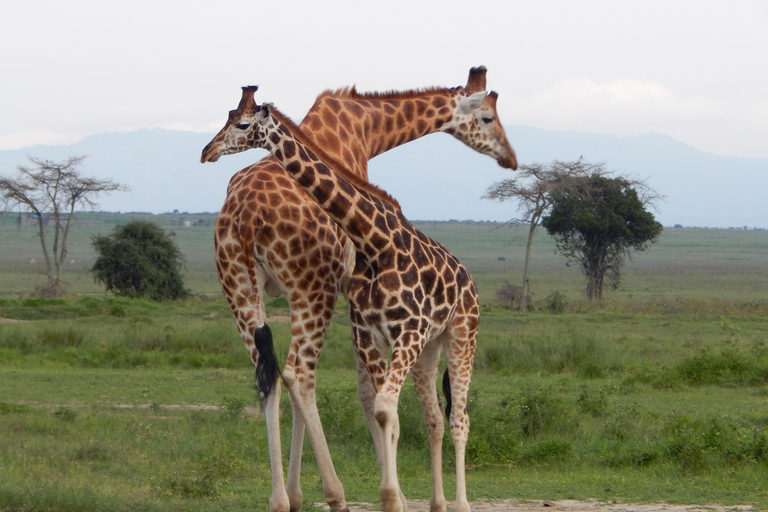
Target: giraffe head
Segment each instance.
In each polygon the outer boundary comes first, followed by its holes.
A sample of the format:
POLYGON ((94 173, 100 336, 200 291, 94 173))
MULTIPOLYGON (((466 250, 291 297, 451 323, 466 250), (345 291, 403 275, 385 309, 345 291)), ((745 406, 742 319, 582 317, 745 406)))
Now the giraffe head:
MULTIPOLYGON (((228 119, 225 125, 204 149, 201 158, 201 162, 216 162, 221 156, 241 152, 253 148, 263 147, 258 139, 258 121, 265 120, 265 112, 262 107, 256 104, 254 100, 254 93, 258 90, 258 86, 243 86, 240 103, 237 108, 229 112, 228 119)), ((268 107, 266 115, 268 118, 268 107)))
POLYGON ((467 85, 463 89, 458 96, 452 119, 441 127, 441 131, 449 133, 469 146, 479 152, 490 156, 495 159, 501 167, 516 170, 517 166, 516 154, 507 139, 496 109, 498 94, 493 91, 486 93, 486 76, 487 69, 483 66, 470 69, 467 85))

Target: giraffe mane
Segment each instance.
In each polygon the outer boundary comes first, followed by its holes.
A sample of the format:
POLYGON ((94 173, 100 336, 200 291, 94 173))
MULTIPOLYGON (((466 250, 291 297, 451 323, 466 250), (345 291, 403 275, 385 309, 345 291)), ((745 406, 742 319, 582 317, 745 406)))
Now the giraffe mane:
POLYGON ((459 89, 460 87, 449 88, 439 87, 432 87, 402 91, 366 92, 362 93, 357 91, 356 86, 353 85, 334 90, 327 89, 320 94, 317 99, 325 97, 333 97, 357 100, 400 100, 417 98, 426 95, 441 94, 459 89))
POLYGON ((399 202, 388 193, 379 187, 363 179, 350 171, 346 166, 336 159, 330 156, 316 144, 312 140, 299 126, 288 117, 272 105, 271 111, 274 116, 288 128, 291 133, 295 137, 307 148, 313 152, 331 171, 336 173, 345 179, 357 188, 362 190, 393 206, 397 210, 401 210, 399 202))

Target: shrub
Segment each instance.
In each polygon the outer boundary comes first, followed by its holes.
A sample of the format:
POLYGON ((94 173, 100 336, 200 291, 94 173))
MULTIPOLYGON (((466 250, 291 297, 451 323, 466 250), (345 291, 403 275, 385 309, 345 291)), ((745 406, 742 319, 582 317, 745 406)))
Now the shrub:
POLYGON ((513 310, 515 301, 520 301, 523 296, 523 290, 521 286, 511 284, 506 282, 500 286, 496 293, 496 298, 501 305, 513 310))
POLYGON ((560 314, 564 312, 568 304, 567 298, 557 290, 544 299, 544 304, 543 309, 548 312, 555 314, 560 314))
MULTIPOLYGON (((116 228, 110 236, 95 236, 91 241, 98 255, 92 270, 96 283, 103 283, 107 290, 122 296, 147 298, 151 300, 160 300, 184 298, 189 295, 189 291, 184 287, 182 278, 183 256, 173 240, 173 234, 166 234, 159 226, 147 221, 133 221, 116 228)), ((121 312, 115 311, 114 316, 120 316, 121 312)))
POLYGON ((518 418, 520 428, 525 436, 530 437, 553 433, 566 433, 573 432, 578 424, 578 420, 569 406, 561 395, 549 388, 540 388, 542 389, 528 390, 524 391, 520 399, 520 406, 518 418))
POLYGON ((521 461, 531 464, 536 464, 560 462, 568 460, 573 451, 573 445, 569 442, 563 439, 555 438, 547 438, 540 441, 535 442, 525 446, 521 451, 520 456, 521 461))

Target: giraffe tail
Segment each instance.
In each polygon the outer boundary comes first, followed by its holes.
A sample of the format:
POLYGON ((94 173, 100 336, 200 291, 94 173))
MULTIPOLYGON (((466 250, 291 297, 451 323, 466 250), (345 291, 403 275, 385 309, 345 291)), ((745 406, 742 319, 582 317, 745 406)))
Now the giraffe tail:
POLYGON ((446 402, 445 413, 445 418, 450 418, 452 404, 450 384, 450 379, 448 369, 447 367, 444 372, 442 383, 442 387, 446 402))
POLYGON ((256 377, 256 389, 262 394, 264 401, 270 395, 276 382, 279 372, 276 355, 274 350, 272 334, 269 326, 265 323, 264 325, 255 329, 254 334, 254 340, 255 346, 258 352, 258 358, 255 369, 256 377))

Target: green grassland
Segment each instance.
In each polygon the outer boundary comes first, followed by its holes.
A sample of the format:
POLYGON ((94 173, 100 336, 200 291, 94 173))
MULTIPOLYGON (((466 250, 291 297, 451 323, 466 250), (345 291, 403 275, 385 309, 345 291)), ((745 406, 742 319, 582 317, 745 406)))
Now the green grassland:
MULTIPOLYGON (((498 305, 494 295, 502 282, 519 283, 526 231, 490 223, 419 223, 418 227, 453 251, 475 276, 483 307, 469 408, 472 424, 468 452, 469 499, 597 499, 606 501, 747 504, 768 510, 768 231, 667 229, 657 244, 628 262, 621 286, 599 305, 583 301, 583 283, 576 267, 567 267, 544 232, 536 240, 531 278, 535 309, 525 315, 498 305)), ((87 271, 94 259, 90 238, 135 215, 87 214, 104 225, 73 228, 65 278, 73 295, 65 299, 38 299, 28 293, 45 280, 29 259, 42 260, 33 228, 16 226, 13 216, 0 217, 0 317, 25 321, 0 325, 0 510, 241 510, 266 507, 270 489, 266 435, 248 361, 215 277, 211 226, 171 226, 176 219, 212 221, 213 215, 163 215, 150 218, 174 232, 187 261, 187 285, 196 294, 188 300, 160 304, 106 296, 87 271)), ((318 370, 318 401, 331 451, 349 500, 377 502, 378 473, 369 434, 355 397, 356 387, 345 302, 340 299, 318 370)), ((407 497, 429 498, 428 453, 425 428, 414 390, 408 384, 401 395, 400 479, 407 497)), ((308 442, 302 470, 306 511, 324 498, 308 442)), ((283 299, 273 299, 267 307, 280 356, 284 357, 290 331, 283 299)), ((446 495, 453 496, 452 447, 445 439, 446 495)), ((284 395, 283 448, 289 446, 290 411, 284 395)))
MULTIPOLYGON (((666 229, 650 250, 638 253, 626 263, 620 288, 609 294, 609 301, 644 303, 652 301, 718 300, 747 302, 765 300, 768 287, 768 230, 666 229)), ((186 258, 187 284, 196 294, 220 292, 215 272, 213 248, 213 214, 170 214, 156 215, 96 213, 79 214, 79 219, 104 222, 102 226, 77 226, 72 228, 64 277, 73 293, 86 294, 104 292, 94 281, 89 269, 95 257, 91 242, 92 236, 109 234, 115 225, 137 218, 148 218, 174 233, 176 242, 186 258), (183 227, 184 220, 204 224, 198 227, 183 227)), ((416 222, 417 226, 428 235, 447 246, 469 269, 476 281, 482 300, 491 303, 500 284, 505 281, 520 285, 527 232, 527 228, 495 223, 455 222, 416 222)), ((43 261, 35 227, 18 227, 15 213, 0 216, 0 295, 25 294, 45 281, 41 271, 43 261), (34 257, 36 265, 29 264, 34 257)), ((583 278, 576 266, 566 266, 566 260, 556 252, 553 240, 540 229, 534 242, 530 281, 535 299, 541 300, 556 291, 573 300, 580 300, 584 293, 583 278)))

